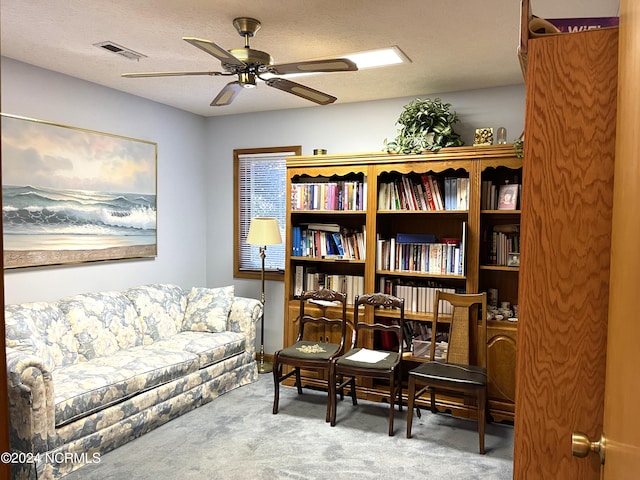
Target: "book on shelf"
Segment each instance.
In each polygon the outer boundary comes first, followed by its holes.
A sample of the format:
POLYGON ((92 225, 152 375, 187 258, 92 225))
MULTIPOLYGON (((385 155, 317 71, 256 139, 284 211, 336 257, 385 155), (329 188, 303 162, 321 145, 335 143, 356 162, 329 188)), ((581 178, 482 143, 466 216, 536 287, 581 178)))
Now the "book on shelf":
MULTIPOLYGON (((435 292, 439 290, 452 293, 458 293, 462 290, 444 286, 437 282, 429 281, 409 281, 405 282, 397 278, 382 276, 379 280, 379 291, 394 295, 405 300, 405 310, 410 312, 419 313, 434 313, 433 310, 435 298, 435 292)), ((443 304, 448 309, 442 313, 450 313, 451 306, 443 304)))
POLYGON ((295 265, 294 287, 294 291, 293 293, 294 297, 300 297, 304 290, 304 267, 301 265, 295 265))
POLYGON ((309 224, 304 224, 308 230, 317 230, 333 232, 340 232, 341 227, 337 224, 331 223, 307 223, 309 224))
POLYGON ((446 177, 440 180, 438 176, 425 173, 418 175, 404 175, 390 181, 380 183, 378 189, 378 210, 428 211, 459 210, 468 210, 468 195, 469 181, 468 177, 446 177))
POLYGON ((434 234, 426 233, 396 233, 396 243, 412 243, 419 244, 436 243, 436 237, 434 234))
POLYGON ((366 228, 362 227, 360 231, 335 224, 302 224, 292 226, 292 255, 313 258, 325 258, 349 260, 364 260, 366 255, 365 251, 366 228))
POLYGON ((359 211, 366 210, 366 197, 367 187, 365 182, 359 181, 317 181, 306 183, 291 183, 291 210, 298 210, 352 211, 359 211))
POLYGON ((364 294, 364 277, 357 275, 348 275, 323 272, 314 266, 310 267, 302 265, 296 265, 295 268, 294 296, 299 296, 304 291, 317 290, 322 288, 326 288, 345 293, 347 297, 347 304, 354 304, 355 296, 364 294), (302 285, 298 285, 298 276, 299 268, 301 272, 302 285), (300 294, 295 294, 299 290, 300 294))
POLYGON ((507 266, 510 253, 519 253, 519 246, 520 226, 517 224, 504 224, 502 225, 493 225, 485 236, 484 242, 488 244, 487 261, 490 265, 507 266))
POLYGON ((394 237, 387 239, 377 237, 376 246, 376 269, 381 270, 422 273, 437 275, 456 275, 463 276, 465 271, 466 239, 467 222, 461 222, 461 238, 444 237, 438 242, 435 235, 423 233, 399 233, 394 237))

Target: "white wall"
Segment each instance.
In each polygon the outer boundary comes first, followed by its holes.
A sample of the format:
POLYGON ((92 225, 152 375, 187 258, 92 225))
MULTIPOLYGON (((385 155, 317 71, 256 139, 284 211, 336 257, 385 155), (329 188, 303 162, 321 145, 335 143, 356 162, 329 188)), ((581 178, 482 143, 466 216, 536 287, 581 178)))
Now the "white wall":
POLYGON ((137 285, 158 282, 174 283, 186 287, 206 285, 206 266, 204 260, 208 246, 205 224, 208 198, 206 194, 204 170, 206 157, 205 150, 206 120, 202 117, 77 79, 45 70, 6 58, 1 58, 1 112, 150 141, 158 143, 157 180, 158 210, 158 256, 152 259, 100 262, 69 266, 42 267, 6 270, 4 279, 6 303, 56 299, 66 295, 102 290, 118 290, 137 285))
MULTIPOLYGON (((260 298, 260 280, 234 280, 232 276, 233 268, 233 149, 296 145, 302 145, 303 154, 310 155, 315 148, 325 148, 329 153, 380 152, 385 138, 393 139, 397 133, 395 123, 404 106, 414 98, 402 98, 389 100, 248 114, 208 118, 207 124, 208 150, 209 156, 207 167, 208 222, 207 241, 208 246, 207 275, 208 285, 217 286, 235 283, 237 294, 260 298)), ((427 96, 432 98, 439 97, 450 103, 462 120, 456 128, 467 145, 472 145, 475 129, 482 127, 506 127, 509 142, 520 136, 524 127, 524 85, 427 96)), ((266 282, 265 351, 271 353, 282 346, 283 332, 284 293, 282 282, 266 282)))

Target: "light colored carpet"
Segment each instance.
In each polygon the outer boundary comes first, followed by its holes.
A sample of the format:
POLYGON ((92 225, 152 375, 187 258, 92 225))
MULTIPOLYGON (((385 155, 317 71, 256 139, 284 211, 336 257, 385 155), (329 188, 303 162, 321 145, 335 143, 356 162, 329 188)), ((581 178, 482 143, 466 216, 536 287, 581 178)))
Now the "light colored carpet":
POLYGON ((352 478, 365 479, 400 478, 404 480, 421 479, 507 480, 512 478, 513 448, 513 427, 499 424, 487 424, 485 455, 478 455, 478 438, 476 422, 424 411, 420 420, 414 415, 413 438, 406 439, 406 408, 401 412, 396 411, 395 436, 388 437, 388 404, 360 401, 354 408, 349 397, 338 403, 336 427, 325 423, 326 393, 306 389, 300 397, 292 387, 281 387, 280 414, 272 415, 273 377, 266 373, 255 383, 232 391, 103 456, 100 463, 88 465, 67 476, 64 480, 109 480, 210 479, 231 480, 318 479, 352 478))

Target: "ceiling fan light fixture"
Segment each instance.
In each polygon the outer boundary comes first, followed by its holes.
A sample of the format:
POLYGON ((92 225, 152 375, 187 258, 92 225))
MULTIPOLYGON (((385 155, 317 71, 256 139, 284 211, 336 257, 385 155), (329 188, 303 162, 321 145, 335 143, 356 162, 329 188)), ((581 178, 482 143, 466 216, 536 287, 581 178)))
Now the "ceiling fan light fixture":
POLYGON ((256 86, 256 75, 252 73, 247 72, 243 72, 238 74, 239 82, 242 86, 244 88, 255 88, 256 86))

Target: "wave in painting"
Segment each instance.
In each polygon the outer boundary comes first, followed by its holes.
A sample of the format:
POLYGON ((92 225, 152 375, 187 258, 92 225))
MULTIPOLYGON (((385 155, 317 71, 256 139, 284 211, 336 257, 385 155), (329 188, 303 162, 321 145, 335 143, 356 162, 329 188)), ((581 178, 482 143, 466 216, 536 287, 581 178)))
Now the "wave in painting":
MULTIPOLYGON (((49 188, 26 186, 11 186, 3 185, 3 226, 5 238, 10 240, 11 235, 19 235, 23 244, 26 237, 31 245, 23 245, 21 249, 48 248, 44 246, 37 247, 38 236, 57 236, 57 249, 67 238, 75 244, 79 241, 77 236, 109 238, 108 243, 112 246, 119 243, 114 237, 120 237, 123 245, 155 243, 156 227, 156 195, 121 193, 110 193, 75 190, 60 190, 49 188)), ((87 239, 87 243, 95 247, 95 239, 87 239)))

